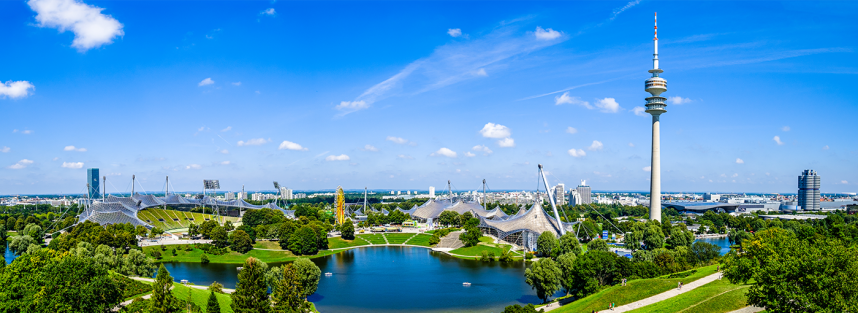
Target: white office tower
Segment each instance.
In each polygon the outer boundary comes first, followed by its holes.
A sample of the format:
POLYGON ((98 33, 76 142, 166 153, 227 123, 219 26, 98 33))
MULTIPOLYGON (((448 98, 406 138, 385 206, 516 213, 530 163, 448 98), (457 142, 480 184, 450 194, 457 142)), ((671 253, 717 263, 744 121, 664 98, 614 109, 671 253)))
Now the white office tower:
POLYGON ((280 187, 280 195, 281 199, 290 200, 292 199, 292 190, 291 190, 286 187, 280 187))
POLYGON ((242 192, 238 192, 238 199, 247 199, 247 192, 243 191, 242 192))
POLYGON ((236 199, 235 198, 235 194, 231 192, 227 192, 224 195, 224 199, 227 201, 236 199))
POLYGON ((401 195, 401 191, 396 191, 396 195, 401 195))
POLYGON ((390 194, 393 195, 395 194, 395 191, 390 191, 390 194))
POLYGON ((661 221, 661 203, 660 168, 660 125, 659 121, 660 115, 666 112, 665 98, 659 95, 667 90, 666 85, 666 81, 658 75, 663 72, 659 67, 658 52, 657 23, 656 18, 654 42, 653 68, 647 72, 652 73, 652 77, 646 80, 645 85, 645 91, 652 95, 646 98, 646 112, 652 115, 652 148, 651 171, 650 213, 650 219, 661 221))
POLYGON ((435 187, 431 186, 429 188, 429 196, 430 198, 434 198, 435 196, 435 187))
POLYGON ((569 193, 569 205, 574 206, 582 204, 581 201, 580 197, 577 191, 577 189, 571 189, 569 193))
POLYGON ((565 185, 561 183, 554 187, 554 194, 556 201, 556 205, 564 205, 566 204, 565 191, 565 185))
POLYGON ((582 180, 580 185, 576 187, 577 194, 579 199, 576 204, 590 204, 592 203, 591 196, 591 187, 586 184, 586 180, 582 180))
POLYGON ((820 178, 814 170, 804 170, 801 176, 798 177, 798 194, 797 205, 801 207, 804 210, 820 210, 820 178))

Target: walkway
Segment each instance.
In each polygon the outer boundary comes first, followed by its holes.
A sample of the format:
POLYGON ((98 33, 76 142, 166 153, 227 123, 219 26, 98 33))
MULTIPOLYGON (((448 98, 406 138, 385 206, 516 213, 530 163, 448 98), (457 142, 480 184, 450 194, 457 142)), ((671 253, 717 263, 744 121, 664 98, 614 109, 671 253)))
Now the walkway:
MULTIPOLYGON (((684 285, 681 290, 675 288, 657 295, 634 302, 616 307, 616 308, 610 312, 625 312, 633 310, 671 298, 683 293, 687 292, 714 281, 720 277, 721 273, 716 273, 711 275, 704 277, 684 285)), ((558 301, 545 306, 544 308, 546 312, 553 310, 562 306, 558 301)))
POLYGON ((764 310, 764 308, 761 308, 753 306, 749 306, 741 309, 730 312, 727 313, 754 313, 759 312, 764 310))
MULTIPOLYGON (((150 282, 155 282, 155 279, 138 277, 128 277, 134 280, 150 282)), ((203 290, 208 290, 208 286, 188 285, 184 285, 187 287, 203 290)), ((224 293, 229 294, 233 293, 236 290, 224 288, 222 289, 224 293)))

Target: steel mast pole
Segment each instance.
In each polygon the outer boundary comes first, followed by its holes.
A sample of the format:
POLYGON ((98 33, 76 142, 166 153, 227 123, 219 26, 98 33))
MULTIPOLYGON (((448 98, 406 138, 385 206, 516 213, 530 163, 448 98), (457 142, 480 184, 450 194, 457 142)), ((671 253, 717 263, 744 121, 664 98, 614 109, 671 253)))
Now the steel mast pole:
POLYGON ((546 187, 546 191, 548 195, 554 214, 559 226, 560 230, 561 236, 565 234, 565 229, 562 224, 562 220, 561 220, 555 203, 555 199, 553 193, 549 190, 549 186, 541 164, 538 164, 539 172, 542 178, 543 182, 546 187))

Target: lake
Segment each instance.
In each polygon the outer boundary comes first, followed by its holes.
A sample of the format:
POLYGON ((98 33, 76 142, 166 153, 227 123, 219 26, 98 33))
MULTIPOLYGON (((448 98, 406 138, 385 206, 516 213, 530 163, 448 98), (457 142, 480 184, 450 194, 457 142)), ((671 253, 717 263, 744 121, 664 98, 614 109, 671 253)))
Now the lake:
POLYGON ((716 245, 720 247, 720 253, 722 256, 726 254, 730 251, 730 245, 729 241, 726 237, 723 237, 719 238, 704 238, 694 240, 696 241, 701 241, 716 245))

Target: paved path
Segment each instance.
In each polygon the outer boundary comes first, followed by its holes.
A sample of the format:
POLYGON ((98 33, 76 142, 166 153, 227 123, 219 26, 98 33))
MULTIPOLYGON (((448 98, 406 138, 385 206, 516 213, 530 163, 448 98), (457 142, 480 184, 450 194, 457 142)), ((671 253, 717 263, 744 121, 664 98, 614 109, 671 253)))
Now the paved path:
POLYGON ((741 309, 730 312, 727 313, 752 313, 759 312, 764 310, 764 308, 761 308, 753 306, 749 306, 741 309))
MULTIPOLYGON (((150 278, 134 277, 128 277, 134 280, 152 282, 156 281, 155 280, 150 278)), ((187 287, 203 290, 208 290, 208 286, 188 285, 184 285, 187 287)), ((236 290, 232 289, 223 288, 224 293, 229 294, 233 293, 236 290)))
MULTIPOLYGON (((633 310, 671 298, 683 293, 687 292, 714 281, 720 277, 721 273, 715 273, 684 285, 681 290, 675 288, 657 295, 634 302, 616 307, 611 313, 618 312, 625 312, 633 310)), ((561 305, 556 302, 543 307, 546 312, 557 308, 561 305)))

